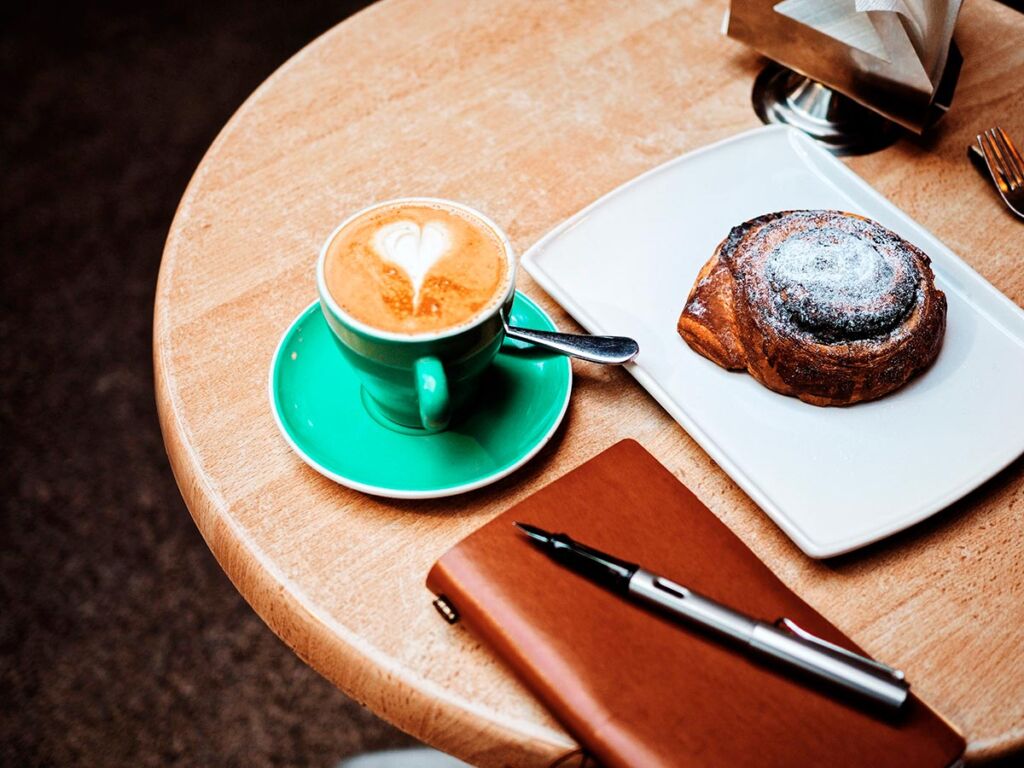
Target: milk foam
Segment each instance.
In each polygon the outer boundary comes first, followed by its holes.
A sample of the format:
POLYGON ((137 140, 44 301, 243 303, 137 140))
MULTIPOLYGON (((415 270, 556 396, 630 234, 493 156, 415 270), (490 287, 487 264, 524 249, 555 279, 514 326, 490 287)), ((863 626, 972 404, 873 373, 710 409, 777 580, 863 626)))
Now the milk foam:
POLYGON ((515 269, 501 235, 493 227, 460 209, 427 203, 401 201, 372 209, 353 219, 335 235, 325 255, 324 280, 329 293, 343 311, 367 325, 383 331, 411 334, 432 333, 458 328, 493 308, 507 296, 515 269))
POLYGON ((407 275, 413 287, 413 309, 419 309, 420 296, 424 281, 431 268, 451 249, 452 241, 448 228, 443 222, 429 221, 421 225, 411 220, 400 220, 388 224, 380 228, 374 235, 373 242, 374 249, 383 259, 399 266, 407 275))

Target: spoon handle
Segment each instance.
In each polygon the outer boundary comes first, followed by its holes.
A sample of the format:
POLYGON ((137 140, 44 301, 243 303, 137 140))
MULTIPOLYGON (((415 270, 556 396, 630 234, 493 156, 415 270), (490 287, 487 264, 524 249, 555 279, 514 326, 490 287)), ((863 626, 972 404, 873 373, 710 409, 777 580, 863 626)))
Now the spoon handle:
POLYGON ((581 334, 570 334, 506 326, 506 333, 509 337, 538 345, 566 355, 601 364, 622 364, 631 360, 639 353, 639 347, 636 341, 628 337, 612 336, 600 336, 581 334))

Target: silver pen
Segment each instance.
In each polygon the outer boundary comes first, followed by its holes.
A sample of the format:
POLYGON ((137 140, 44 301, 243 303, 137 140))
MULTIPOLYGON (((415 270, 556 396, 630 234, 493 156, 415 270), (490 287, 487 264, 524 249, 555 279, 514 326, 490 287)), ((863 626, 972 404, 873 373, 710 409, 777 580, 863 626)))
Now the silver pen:
POLYGON ((908 700, 910 687, 902 672, 817 637, 784 618, 772 623, 755 619, 645 569, 579 543, 562 533, 553 534, 531 525, 514 523, 557 561, 602 585, 638 601, 653 605, 673 617, 685 620, 733 640, 741 646, 788 667, 796 669, 892 710, 900 710, 908 700))

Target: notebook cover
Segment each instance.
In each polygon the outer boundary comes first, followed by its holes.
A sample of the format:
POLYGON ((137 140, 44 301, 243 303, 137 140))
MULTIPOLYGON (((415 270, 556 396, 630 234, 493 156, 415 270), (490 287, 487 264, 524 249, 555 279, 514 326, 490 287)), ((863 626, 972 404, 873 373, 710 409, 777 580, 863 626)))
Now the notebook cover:
POLYGON ((860 649, 790 590, 682 484, 634 440, 622 441, 491 521, 447 552, 431 569, 426 586, 454 606, 464 624, 493 648, 591 755, 607 766, 872 766, 876 768, 939 768, 953 764, 966 748, 963 738, 935 712, 913 696, 903 715, 893 720, 823 692, 700 632, 683 627, 611 593, 558 564, 528 542, 511 524, 517 520, 563 533, 660 574, 751 615, 768 620, 784 615, 818 636, 860 653, 860 649))

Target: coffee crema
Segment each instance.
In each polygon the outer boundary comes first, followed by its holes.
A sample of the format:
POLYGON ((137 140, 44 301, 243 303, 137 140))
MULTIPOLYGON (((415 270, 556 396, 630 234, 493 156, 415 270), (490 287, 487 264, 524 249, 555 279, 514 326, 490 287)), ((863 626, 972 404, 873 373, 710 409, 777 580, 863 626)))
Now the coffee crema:
POLYGON ((408 202, 372 209, 347 224, 329 243, 324 264, 324 279, 330 295, 347 314, 368 325, 384 331, 412 334, 441 332, 467 323, 505 297, 511 278, 511 266, 501 237, 483 221, 459 209, 438 204, 408 202))

